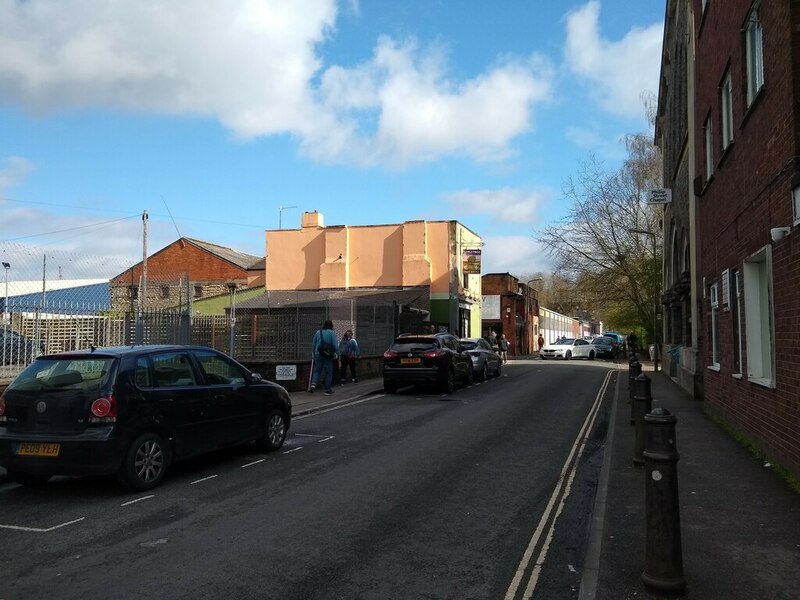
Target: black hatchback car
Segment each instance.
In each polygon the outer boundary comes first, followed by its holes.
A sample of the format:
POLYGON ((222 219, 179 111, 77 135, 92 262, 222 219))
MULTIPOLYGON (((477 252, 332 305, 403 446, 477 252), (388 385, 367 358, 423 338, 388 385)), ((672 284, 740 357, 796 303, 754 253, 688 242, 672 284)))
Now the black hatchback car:
POLYGON ((411 335, 405 334, 398 337, 384 354, 384 367, 383 371, 384 389, 388 393, 394 393, 400 386, 435 384, 445 393, 454 391, 456 381, 468 386, 473 383, 473 370, 471 357, 456 337, 449 333, 439 333, 426 335, 411 335))
POLYGON ((233 445, 255 440, 264 451, 278 450, 285 441, 291 418, 291 401, 285 388, 263 379, 227 356, 211 348, 192 346, 131 346, 85 350, 41 356, 19 374, 0 397, 0 465, 6 468, 11 479, 24 484, 44 483, 54 475, 116 474, 121 484, 128 490, 147 490, 160 483, 170 462, 233 445))

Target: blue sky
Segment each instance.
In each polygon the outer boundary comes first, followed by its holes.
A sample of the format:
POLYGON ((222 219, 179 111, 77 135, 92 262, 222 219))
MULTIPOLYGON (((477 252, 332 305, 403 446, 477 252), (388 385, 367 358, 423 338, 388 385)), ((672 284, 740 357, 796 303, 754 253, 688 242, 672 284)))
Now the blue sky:
MULTIPOLYGON (((266 229, 298 228, 302 211, 319 210, 327 225, 367 225, 421 219, 457 219, 484 238, 482 272, 509 272, 520 276, 549 268, 546 255, 536 243, 534 230, 563 216, 562 184, 592 152, 613 169, 624 156, 621 135, 648 131, 640 94, 657 91, 665 4, 651 0, 403 0, 260 0, 130 2, 126 0, 0 0, 0 247, 5 260, 23 245, 81 256, 117 257, 123 262, 142 258, 141 211, 149 211, 149 249, 154 252, 183 234, 263 256, 266 229)), ((63 278, 94 277, 86 258, 63 278)))

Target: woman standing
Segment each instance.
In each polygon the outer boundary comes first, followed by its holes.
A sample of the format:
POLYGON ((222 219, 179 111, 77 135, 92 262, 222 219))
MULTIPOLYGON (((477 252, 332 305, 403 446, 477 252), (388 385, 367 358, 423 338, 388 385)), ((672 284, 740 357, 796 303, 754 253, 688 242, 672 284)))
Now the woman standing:
POLYGON ((346 370, 349 365, 352 382, 357 382, 356 367, 356 360, 359 355, 359 348, 351 330, 347 330, 339 344, 340 368, 341 384, 345 383, 346 379, 346 370))

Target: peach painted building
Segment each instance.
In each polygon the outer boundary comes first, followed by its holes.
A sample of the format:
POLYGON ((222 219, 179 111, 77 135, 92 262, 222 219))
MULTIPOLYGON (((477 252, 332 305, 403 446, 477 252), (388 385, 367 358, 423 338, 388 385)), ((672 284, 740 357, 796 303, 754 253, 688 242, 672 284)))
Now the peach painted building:
POLYGON ((300 229, 270 230, 266 232, 266 286, 269 291, 330 290, 357 290, 372 289, 385 290, 424 287, 430 291, 430 324, 463 336, 479 336, 481 332, 481 312, 480 237, 456 221, 409 221, 404 223, 366 226, 325 226, 322 213, 304 212, 300 229))

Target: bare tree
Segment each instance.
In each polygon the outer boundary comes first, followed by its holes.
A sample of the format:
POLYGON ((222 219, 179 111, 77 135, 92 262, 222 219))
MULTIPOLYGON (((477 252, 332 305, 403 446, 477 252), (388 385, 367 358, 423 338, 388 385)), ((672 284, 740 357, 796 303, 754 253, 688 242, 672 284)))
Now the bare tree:
MULTIPOLYGON (((556 269, 561 276, 575 283, 575 294, 579 295, 584 306, 605 320, 610 320, 619 326, 641 326, 648 330, 652 328, 653 314, 660 291, 659 260, 653 254, 651 237, 631 232, 635 230, 654 232, 660 242, 660 209, 647 203, 647 196, 650 190, 661 185, 661 159, 657 148, 650 137, 638 133, 624 138, 628 156, 616 172, 608 172, 594 156, 580 164, 576 175, 566 180, 562 191, 571 208, 559 224, 544 227, 536 235, 554 259, 556 269)), ((656 254, 661 253, 657 243, 656 254)))

